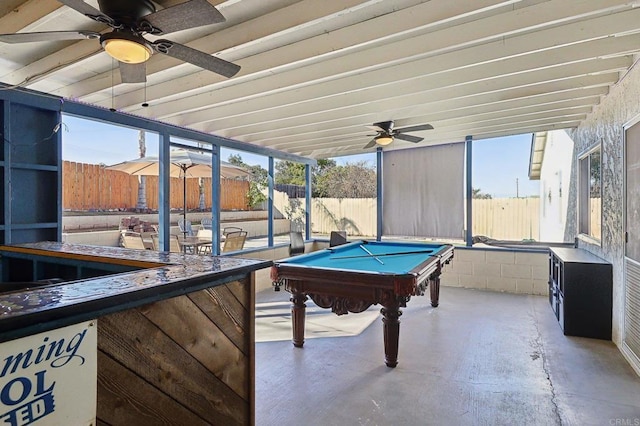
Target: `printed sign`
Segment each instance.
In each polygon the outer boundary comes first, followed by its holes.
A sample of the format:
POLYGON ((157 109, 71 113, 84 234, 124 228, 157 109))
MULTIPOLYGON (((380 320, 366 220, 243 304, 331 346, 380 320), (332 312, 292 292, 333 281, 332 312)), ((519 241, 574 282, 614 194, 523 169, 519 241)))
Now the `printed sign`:
POLYGON ((6 342, 0 344, 0 425, 24 426, 33 424, 37 426, 82 425, 95 424, 96 406, 97 352, 97 324, 95 320, 6 342))

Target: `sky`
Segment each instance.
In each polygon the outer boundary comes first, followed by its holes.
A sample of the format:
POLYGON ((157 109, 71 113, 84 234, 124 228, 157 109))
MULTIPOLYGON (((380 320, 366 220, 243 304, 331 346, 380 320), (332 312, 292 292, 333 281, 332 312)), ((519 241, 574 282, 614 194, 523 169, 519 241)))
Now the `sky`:
MULTIPOLYGON (((496 198, 539 195, 539 181, 529 181, 528 173, 531 144, 531 134, 473 141, 472 183, 473 187, 496 198)), ((65 115, 62 120, 64 124, 61 128, 63 144, 63 160, 83 163, 110 165, 138 158, 138 130, 131 129, 65 115)), ((246 164, 257 165, 267 168, 268 158, 246 152, 239 152, 223 148, 221 152, 223 160, 227 160, 230 154, 239 153, 246 164)), ((336 162, 341 165, 363 161, 374 167, 376 163, 375 153, 362 154, 335 158, 336 162)), ((158 136, 147 131, 146 136, 147 155, 158 155, 158 136)))
POLYGON ((532 134, 521 135, 474 141, 472 148, 473 161, 472 166, 472 187, 483 193, 489 194, 494 198, 506 198, 539 195, 539 180, 530 181, 528 175, 532 134))

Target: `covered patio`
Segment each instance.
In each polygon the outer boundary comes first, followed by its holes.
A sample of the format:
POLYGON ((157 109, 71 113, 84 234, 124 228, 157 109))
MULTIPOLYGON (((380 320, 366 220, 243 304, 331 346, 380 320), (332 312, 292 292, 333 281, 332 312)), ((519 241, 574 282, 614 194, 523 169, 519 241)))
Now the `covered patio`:
MULTIPOLYGON (((0 168, 6 182, 0 194, 0 243, 8 245, 62 240, 62 143, 65 115, 157 134, 159 156, 158 214, 159 246, 169 252, 171 228, 169 150, 180 145, 211 154, 212 256, 219 256, 221 149, 265 157, 268 165, 267 235, 233 256, 259 259, 260 270, 244 272, 242 301, 225 289, 227 299, 246 308, 254 302, 287 321, 288 292, 272 292, 267 263, 288 257, 287 242, 274 234, 274 169, 277 161, 291 161, 305 165, 306 206, 310 206, 311 170, 322 159, 364 153, 375 154, 377 168, 376 240, 404 236, 423 240, 457 233, 459 242, 452 266, 443 273, 442 305, 432 309, 427 298, 413 297, 402 315, 401 362, 394 370, 383 366, 381 351, 381 327, 378 319, 353 336, 314 338, 301 350, 285 340, 255 342, 251 324, 244 337, 245 371, 256 375, 244 378, 238 423, 265 425, 332 424, 637 424, 640 420, 640 298, 640 239, 634 209, 639 199, 632 160, 640 135, 633 126, 640 121, 640 71, 636 65, 640 48, 640 8, 636 0, 322 1, 140 1, 146 11, 170 11, 174 6, 215 7, 227 20, 190 27, 176 24, 192 20, 153 16, 155 25, 179 25, 166 35, 154 35, 139 21, 130 30, 153 55, 134 69, 108 55, 97 38, 121 29, 100 15, 115 4, 107 0, 8 0, 0 9, 0 114, 2 141, 0 168), (541 216, 551 215, 551 199, 561 204, 564 240, 560 245, 596 256, 611 267, 611 341, 564 336, 549 302, 550 267, 547 247, 473 247, 473 150, 475 142, 499 136, 533 134, 531 165, 536 178, 553 175, 544 159, 553 157, 553 139, 545 136, 560 129, 563 136, 554 142, 567 148, 569 169, 541 194, 541 216), (591 234, 584 223, 585 199, 594 199, 579 166, 595 152, 602 153, 598 169, 599 235, 591 234), (432 188, 456 187, 437 195, 391 198, 412 183, 428 181, 432 188), (198 66, 200 55, 240 66, 238 73, 216 73, 198 66), (390 232, 408 216, 430 227, 399 235, 390 232), (53 39, 21 33, 71 31, 75 37, 53 39), (190 55, 168 54, 171 44, 194 50, 190 55), (437 157, 432 153, 451 147, 450 157, 437 157), (425 174, 435 165, 445 170, 436 176, 425 174), (429 208, 406 204, 414 198, 429 208), (395 171, 389 164, 402 157, 395 171)), ((304 211, 303 230, 308 251, 326 248, 328 240, 311 235, 312 214, 304 211)), ((186 408, 189 415, 211 424, 205 413, 186 408)), ((493 166, 500 169, 502 158, 495 157, 493 166)), ((254 313, 242 314, 249 325, 254 313)), ((203 256, 207 268, 216 261, 203 256)))

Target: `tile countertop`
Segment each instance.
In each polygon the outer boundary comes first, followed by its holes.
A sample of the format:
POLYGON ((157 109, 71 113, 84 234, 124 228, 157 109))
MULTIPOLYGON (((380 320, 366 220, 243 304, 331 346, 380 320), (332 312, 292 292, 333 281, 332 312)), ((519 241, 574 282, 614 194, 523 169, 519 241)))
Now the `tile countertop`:
POLYGON ((0 293, 0 342, 95 318, 118 311, 220 285, 243 278, 253 271, 272 266, 271 261, 222 256, 204 256, 98 246, 92 246, 54 242, 40 242, 5 246, 0 246, 0 255, 55 263, 55 259, 76 263, 90 262, 141 268, 133 271, 47 285, 0 293))

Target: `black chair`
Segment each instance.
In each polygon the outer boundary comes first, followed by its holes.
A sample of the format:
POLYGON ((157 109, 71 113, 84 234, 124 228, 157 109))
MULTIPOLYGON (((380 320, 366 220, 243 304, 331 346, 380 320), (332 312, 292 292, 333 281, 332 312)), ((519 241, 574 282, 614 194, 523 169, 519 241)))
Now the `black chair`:
POLYGON ((330 241, 329 246, 332 247, 341 245, 347 243, 347 235, 346 231, 331 231, 330 236, 330 241))
POLYGON ((305 250, 305 246, 303 237, 302 232, 290 232, 289 256, 293 256, 299 254, 304 254, 305 250))

